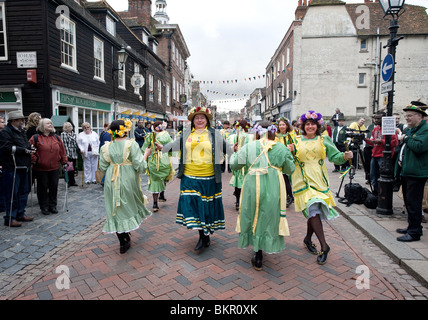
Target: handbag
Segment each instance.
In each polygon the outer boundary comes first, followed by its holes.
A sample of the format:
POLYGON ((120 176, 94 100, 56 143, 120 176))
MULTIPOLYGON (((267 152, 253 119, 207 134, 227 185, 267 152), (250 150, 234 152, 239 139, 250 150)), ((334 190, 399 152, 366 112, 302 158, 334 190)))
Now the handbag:
POLYGON ((70 172, 70 171, 74 171, 74 167, 73 162, 69 161, 67 163, 68 165, 65 170, 65 171, 70 172))
POLYGON ((95 173, 96 181, 99 185, 101 183, 104 177, 104 176, 103 172, 99 169, 97 169, 95 173))

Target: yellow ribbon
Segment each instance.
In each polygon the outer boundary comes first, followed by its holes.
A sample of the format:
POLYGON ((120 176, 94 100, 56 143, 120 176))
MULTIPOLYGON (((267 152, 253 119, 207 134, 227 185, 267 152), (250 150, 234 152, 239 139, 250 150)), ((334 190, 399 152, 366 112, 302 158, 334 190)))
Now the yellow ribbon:
POLYGON ((109 161, 112 166, 113 164, 113 171, 111 181, 114 182, 113 191, 113 197, 112 201, 113 209, 112 215, 115 216, 117 211, 117 206, 118 208, 121 204, 120 199, 120 185, 121 185, 120 181, 121 169, 120 171, 121 166, 128 165, 132 165, 132 164, 127 158, 129 154, 127 151, 130 147, 132 140, 127 140, 125 144, 124 150, 123 153, 123 162, 121 163, 112 163, 110 158, 109 156, 109 161))

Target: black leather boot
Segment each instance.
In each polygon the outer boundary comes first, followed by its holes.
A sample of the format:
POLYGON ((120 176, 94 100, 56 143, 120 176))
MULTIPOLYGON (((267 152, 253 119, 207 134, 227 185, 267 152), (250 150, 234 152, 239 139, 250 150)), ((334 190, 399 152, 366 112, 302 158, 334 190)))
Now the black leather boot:
POLYGON ((260 251, 255 252, 254 256, 252 257, 251 262, 255 270, 260 271, 262 270, 262 263, 263 257, 262 250, 258 250, 260 251))
POLYGON ((117 236, 119 240, 120 244, 120 254, 123 254, 127 252, 127 251, 130 247, 130 238, 129 233, 117 233, 117 236))
POLYGON ((163 190, 160 194, 159 199, 160 202, 166 202, 167 200, 165 197, 164 191, 163 190))
POLYGON ((199 239, 197 244, 195 248, 193 249, 196 251, 198 251, 204 248, 205 247, 209 247, 210 245, 210 237, 205 235, 203 230, 199 230, 199 239))
POLYGON ((153 211, 156 212, 159 210, 158 202, 156 202, 158 201, 154 202, 153 207, 153 211))

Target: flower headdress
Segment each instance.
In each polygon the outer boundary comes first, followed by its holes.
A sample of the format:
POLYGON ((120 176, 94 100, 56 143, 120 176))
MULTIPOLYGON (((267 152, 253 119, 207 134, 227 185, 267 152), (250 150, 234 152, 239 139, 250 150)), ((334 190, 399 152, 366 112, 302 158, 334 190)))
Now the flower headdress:
POLYGON ((321 114, 316 112, 312 110, 309 110, 309 111, 302 115, 301 116, 299 120, 300 124, 304 124, 307 120, 313 120, 317 122, 319 123, 317 124, 323 125, 324 121, 321 114))
POLYGON ((210 110, 206 107, 199 107, 199 106, 191 109, 188 116, 188 120, 191 121, 192 121, 195 115, 199 114, 203 114, 210 120, 212 120, 212 115, 210 110))
POLYGON ((275 122, 275 126, 276 125, 278 126, 280 121, 283 121, 287 123, 287 122, 290 123, 290 122, 287 118, 283 117, 278 118, 275 122))
POLYGON ((277 127, 274 125, 269 126, 267 129, 263 127, 259 124, 257 124, 252 128, 251 133, 257 133, 259 136, 263 136, 265 133, 270 132, 275 134, 277 131, 277 127))
POLYGON ((124 120, 124 125, 120 125, 119 130, 115 130, 114 132, 110 129, 108 132, 111 136, 113 140, 114 140, 116 136, 123 137, 127 134, 126 133, 131 131, 132 125, 132 121, 128 120, 124 120))
POLYGON ((165 122, 163 122, 156 127, 155 130, 160 131, 162 131, 166 129, 167 127, 167 122, 163 121, 165 122))

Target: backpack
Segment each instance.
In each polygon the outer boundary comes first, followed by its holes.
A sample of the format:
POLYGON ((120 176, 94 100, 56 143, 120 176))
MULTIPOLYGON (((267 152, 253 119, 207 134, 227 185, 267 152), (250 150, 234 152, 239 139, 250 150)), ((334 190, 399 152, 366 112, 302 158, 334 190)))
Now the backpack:
POLYGON ((369 189, 365 188, 363 190, 364 194, 365 192, 365 197, 364 204, 367 208, 372 209, 376 209, 378 204, 378 199, 369 189))
MULTIPOLYGON (((37 147, 38 138, 38 134, 37 133, 33 135, 34 141, 34 146, 37 147)), ((58 135, 55 134, 55 138, 56 137, 58 141, 60 141, 60 137, 59 139, 58 135)))
POLYGON ((339 200, 340 203, 347 204, 348 207, 354 203, 359 204, 364 204, 367 195, 362 186, 358 183, 349 183, 345 185, 345 197, 339 200))

